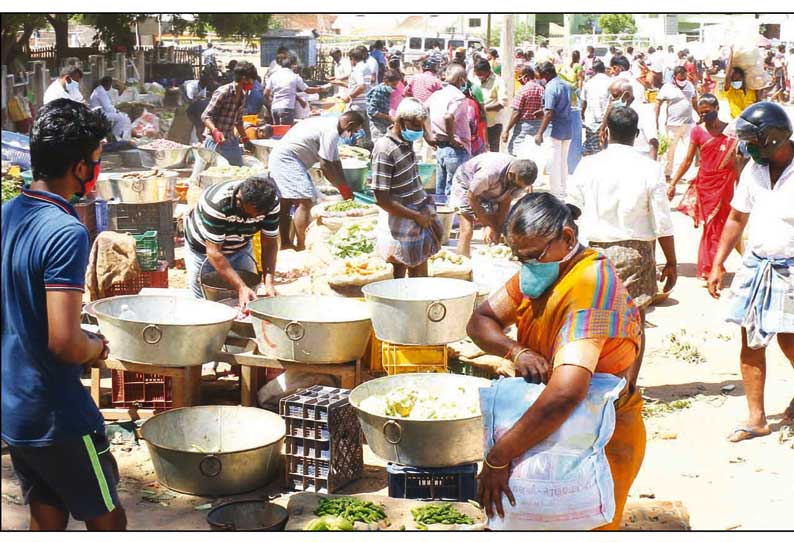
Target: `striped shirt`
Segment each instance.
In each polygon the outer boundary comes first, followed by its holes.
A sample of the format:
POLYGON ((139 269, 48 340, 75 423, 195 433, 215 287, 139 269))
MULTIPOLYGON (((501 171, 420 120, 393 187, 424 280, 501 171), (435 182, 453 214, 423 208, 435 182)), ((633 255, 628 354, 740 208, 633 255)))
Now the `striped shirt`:
POLYGON ((420 205, 428 201, 428 196, 424 189, 419 175, 416 157, 414 153, 412 144, 401 140, 390 131, 386 136, 378 139, 372 152, 372 186, 375 191, 388 191, 393 199, 404 206, 411 205, 420 205))
POLYGON ((274 237, 278 235, 279 215, 280 206, 278 201, 268 213, 252 218, 246 217, 237 203, 237 196, 240 186, 245 180, 235 180, 216 184, 204 190, 198 204, 191 210, 186 221, 185 232, 186 241, 192 250, 200 254, 206 253, 206 241, 222 246, 222 253, 230 254, 244 247, 259 230, 267 237, 274 237))

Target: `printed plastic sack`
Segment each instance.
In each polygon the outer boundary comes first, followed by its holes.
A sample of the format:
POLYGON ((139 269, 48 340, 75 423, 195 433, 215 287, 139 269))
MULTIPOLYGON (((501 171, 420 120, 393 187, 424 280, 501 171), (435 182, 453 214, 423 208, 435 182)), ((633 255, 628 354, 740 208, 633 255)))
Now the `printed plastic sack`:
POLYGON ((24 170, 30 169, 31 165, 29 137, 19 133, 2 130, 2 161, 8 161, 24 170))
MULTIPOLYGON (((614 483, 604 449, 613 434, 615 423, 614 403, 626 381, 611 375, 598 373, 593 375, 587 396, 558 430, 512 463, 509 485, 517 503, 514 508, 503 495, 504 518, 495 517, 489 520, 489 528, 493 530, 589 530, 611 522, 615 512, 614 483)), ((480 402, 484 425, 484 446, 486 455, 500 437, 513 426, 544 390, 545 385, 529 384, 522 378, 503 378, 480 390, 480 402)))
POLYGON ((131 127, 133 135, 137 137, 158 137, 160 132, 159 119, 155 114, 145 110, 144 111, 141 116, 132 123, 131 127))

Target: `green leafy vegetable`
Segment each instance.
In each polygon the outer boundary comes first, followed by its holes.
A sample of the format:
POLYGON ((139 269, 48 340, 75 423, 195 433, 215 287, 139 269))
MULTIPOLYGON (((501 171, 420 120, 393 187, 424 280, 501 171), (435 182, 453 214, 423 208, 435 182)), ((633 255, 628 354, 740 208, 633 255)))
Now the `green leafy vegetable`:
POLYGON ((450 504, 427 504, 429 505, 420 506, 411 510, 412 516, 419 529, 426 529, 426 526, 432 524, 442 524, 446 525, 465 524, 469 525, 474 524, 474 519, 460 512, 450 504))
POLYGON ((342 228, 333 235, 330 241, 332 254, 338 258, 350 258, 366 254, 370 254, 374 251, 375 245, 375 221, 368 222, 358 222, 342 228))
POLYGON ((18 195, 19 195, 22 185, 22 178, 18 176, 4 175, 2 178, 2 204, 18 195))
POLYGON ((364 203, 359 202, 354 200, 347 200, 337 203, 335 203, 326 207, 325 210, 329 212, 345 212, 356 209, 364 209, 369 207, 369 205, 364 203))
POLYGON ((350 497, 337 497, 335 498, 325 498, 321 499, 318 507, 314 512, 315 515, 322 516, 337 516, 352 522, 360 521, 366 523, 375 523, 386 518, 385 510, 380 506, 372 502, 350 497))
POLYGON ((354 524, 348 519, 332 515, 325 515, 320 518, 315 519, 308 523, 304 529, 304 531, 350 531, 354 530, 354 524))

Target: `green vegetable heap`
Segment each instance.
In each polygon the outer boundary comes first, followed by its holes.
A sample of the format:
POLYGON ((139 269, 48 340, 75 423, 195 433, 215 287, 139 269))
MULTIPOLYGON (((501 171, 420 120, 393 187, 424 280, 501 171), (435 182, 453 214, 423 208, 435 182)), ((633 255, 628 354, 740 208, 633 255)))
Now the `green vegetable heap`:
POLYGON ((450 504, 429 504, 412 509, 411 513, 419 529, 426 529, 426 526, 432 524, 443 524, 447 525, 464 524, 469 525, 474 524, 473 518, 458 511, 450 504))
POLYGON ((2 178, 2 204, 18 195, 19 195, 22 185, 22 178, 18 176, 4 175, 2 178))
POLYGON ((344 259, 372 253, 375 247, 375 222, 368 222, 366 223, 357 223, 340 229, 331 239, 331 245, 332 253, 335 257, 344 259))
POLYGON ((368 523, 374 523, 387 518, 384 509, 380 506, 372 502, 350 497, 337 497, 335 498, 322 498, 318 507, 313 513, 318 516, 333 516, 353 522, 358 521, 368 523))
POLYGON ((329 212, 345 212, 356 209, 361 209, 368 208, 369 205, 353 200, 347 200, 327 206, 325 210, 329 212))

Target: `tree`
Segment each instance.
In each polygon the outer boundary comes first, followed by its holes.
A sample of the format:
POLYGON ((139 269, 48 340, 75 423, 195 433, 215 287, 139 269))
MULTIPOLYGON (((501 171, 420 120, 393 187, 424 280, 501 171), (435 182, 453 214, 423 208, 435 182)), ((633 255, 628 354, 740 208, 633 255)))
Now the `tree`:
POLYGON ((589 34, 593 32, 596 26, 598 19, 598 15, 588 14, 584 16, 584 20, 582 24, 581 23, 578 29, 580 33, 585 33, 589 34))
POLYGON ((45 19, 52 27, 55 34, 56 41, 55 45, 57 58, 61 58, 64 54, 69 45, 68 38, 69 37, 68 32, 69 21, 76 16, 76 14, 60 13, 53 14, 44 14, 45 19))
POLYGON ((13 66, 28 46, 30 38, 34 31, 45 27, 47 23, 44 15, 38 14, 7 13, 2 15, 2 63, 8 66, 12 72, 16 71, 13 66))
POLYGON ((134 48, 136 41, 136 36, 133 29, 136 22, 141 22, 149 16, 145 14, 125 13, 99 13, 95 14, 83 14, 81 23, 93 26, 96 30, 93 40, 93 44, 97 47, 102 43, 108 48, 123 47, 130 49, 134 48))
POLYGON ((626 33, 631 34, 636 32, 637 28, 634 20, 634 16, 630 14, 603 14, 598 19, 598 24, 604 34, 617 34, 626 33))
POLYGON ((518 46, 524 42, 532 42, 535 35, 534 31, 534 27, 530 26, 529 24, 524 22, 516 25, 514 35, 515 44, 518 46))
POLYGON ((193 15, 193 20, 189 21, 177 14, 173 15, 172 23, 174 32, 190 31, 201 37, 205 36, 211 31, 224 38, 256 38, 268 30, 271 20, 271 14, 253 13, 201 13, 193 15))

